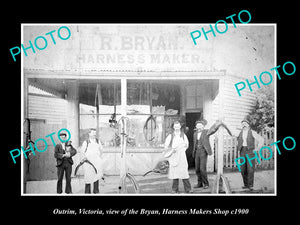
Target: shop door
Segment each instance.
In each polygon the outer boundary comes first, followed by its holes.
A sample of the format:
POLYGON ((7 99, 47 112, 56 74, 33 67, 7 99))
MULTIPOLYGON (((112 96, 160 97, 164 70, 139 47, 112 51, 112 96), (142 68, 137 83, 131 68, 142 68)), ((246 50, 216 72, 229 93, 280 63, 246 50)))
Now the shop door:
POLYGON ((189 168, 193 168, 195 167, 195 163, 193 157, 192 158, 193 144, 193 135, 195 126, 195 122, 201 118, 201 113, 199 112, 194 112, 192 113, 186 113, 186 125, 189 129, 189 130, 186 134, 188 138, 189 142, 189 147, 187 151, 186 152, 188 163, 189 168))
MULTIPOLYGON (((47 142, 47 149, 43 152, 34 151, 36 155, 32 155, 30 158, 29 171, 28 176, 28 180, 35 181, 57 179, 57 175, 56 160, 54 157, 54 147, 53 143, 49 137, 45 138, 45 136, 50 134, 54 132, 57 133, 63 126, 56 124, 45 124, 44 122, 36 121, 31 122, 31 139, 35 142, 39 138, 44 138, 47 142)), ((46 147, 44 141, 38 141, 37 144, 37 148, 42 150, 46 147)), ((57 135, 53 135, 53 140, 54 138, 55 143, 59 143, 57 135)))

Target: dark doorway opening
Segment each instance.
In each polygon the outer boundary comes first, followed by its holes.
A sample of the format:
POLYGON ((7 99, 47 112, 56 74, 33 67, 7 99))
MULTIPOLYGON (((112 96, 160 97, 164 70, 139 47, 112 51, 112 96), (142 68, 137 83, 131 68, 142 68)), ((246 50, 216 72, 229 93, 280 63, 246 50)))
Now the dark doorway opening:
POLYGON ((192 158, 193 144, 193 135, 195 126, 195 122, 200 119, 201 119, 201 112, 195 112, 191 113, 186 113, 186 125, 189 129, 187 133, 186 134, 188 138, 189 142, 189 147, 186 152, 187 159, 188 163, 188 167, 190 168, 194 168, 195 166, 195 162, 193 156, 192 158))

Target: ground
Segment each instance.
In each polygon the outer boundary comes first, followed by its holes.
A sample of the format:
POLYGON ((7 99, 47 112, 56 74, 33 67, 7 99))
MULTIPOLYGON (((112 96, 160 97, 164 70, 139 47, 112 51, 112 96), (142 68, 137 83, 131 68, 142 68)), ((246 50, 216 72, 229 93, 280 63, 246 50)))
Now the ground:
MULTIPOLYGON (((240 172, 227 172, 223 175, 228 179, 230 188, 233 194, 274 194, 275 183, 274 180, 274 170, 263 170, 255 172, 254 185, 254 190, 252 191, 246 190, 241 188, 243 184, 240 172)), ((167 178, 167 175, 155 174, 152 173, 144 177, 142 176, 135 176, 141 189, 141 194, 171 194, 171 189, 172 181, 167 178)), ((56 194, 56 184, 57 180, 48 180, 44 181, 31 181, 27 182, 27 194, 56 194)), ((118 194, 119 176, 105 176, 105 182, 101 182, 100 187, 100 194, 112 194, 110 195, 118 194)), ((79 195, 84 194, 84 181, 83 177, 72 177, 72 188, 73 194, 79 195)), ((193 195, 198 194, 211 194, 211 190, 217 173, 209 173, 208 176, 210 187, 206 189, 201 188, 193 189, 193 195)), ((197 180, 194 170, 189 170, 191 186, 195 186, 197 180)), ((179 188, 180 193, 184 193, 182 182, 180 182, 179 188)), ((63 189, 64 191, 65 180, 63 182, 63 189)), ((133 190, 130 187, 129 190, 133 190)))

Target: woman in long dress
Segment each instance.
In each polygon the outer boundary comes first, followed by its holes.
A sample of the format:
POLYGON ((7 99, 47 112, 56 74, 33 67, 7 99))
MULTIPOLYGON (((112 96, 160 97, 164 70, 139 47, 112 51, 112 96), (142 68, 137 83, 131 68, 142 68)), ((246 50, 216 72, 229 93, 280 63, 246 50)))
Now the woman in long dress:
POLYGON ((84 173, 85 189, 85 193, 91 193, 91 185, 93 182, 93 193, 99 193, 99 180, 102 179, 103 175, 102 160, 102 152, 103 148, 101 143, 96 137, 96 130, 94 129, 90 129, 89 135, 89 139, 83 142, 81 150, 84 155, 83 161, 85 159, 86 159, 90 161, 94 166, 93 168, 93 166, 88 163, 84 163, 83 166, 84 173), (95 167, 97 171, 97 173, 94 168, 95 167))
POLYGON ((189 143, 187 137, 181 129, 181 125, 179 121, 175 121, 173 124, 173 130, 172 134, 168 135, 165 141, 165 151, 170 151, 173 153, 168 157, 169 165, 169 171, 168 178, 173 180, 172 187, 172 193, 179 193, 179 179, 183 179, 182 180, 184 187, 185 193, 192 193, 191 186, 189 179, 188 165, 185 151, 188 149, 189 143))

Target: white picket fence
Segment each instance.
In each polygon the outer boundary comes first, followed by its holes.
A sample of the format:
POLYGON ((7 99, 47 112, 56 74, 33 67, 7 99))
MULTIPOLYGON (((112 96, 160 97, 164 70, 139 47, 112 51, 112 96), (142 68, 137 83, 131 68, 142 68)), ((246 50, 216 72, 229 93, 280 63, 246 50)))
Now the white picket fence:
MULTIPOLYGON (((237 149, 237 137, 233 136, 224 136, 224 150, 223 152, 224 168, 233 168, 231 169, 237 168, 235 161, 236 158, 240 157, 240 153, 237 149)), ((270 146, 270 144, 274 142, 274 129, 270 128, 268 129, 264 129, 260 134, 264 139, 264 146, 268 146, 272 149, 273 155, 269 160, 264 160, 259 156, 259 152, 257 152, 260 159, 260 164, 256 159, 256 168, 265 169, 273 169, 274 167, 274 146, 270 146)), ((268 149, 267 150, 266 148, 261 151, 261 155, 266 159, 270 157, 270 153, 268 149)), ((215 153, 217 148, 217 138, 216 137, 214 143, 215 149, 215 153)), ((214 164, 217 165, 217 163, 214 164)))

